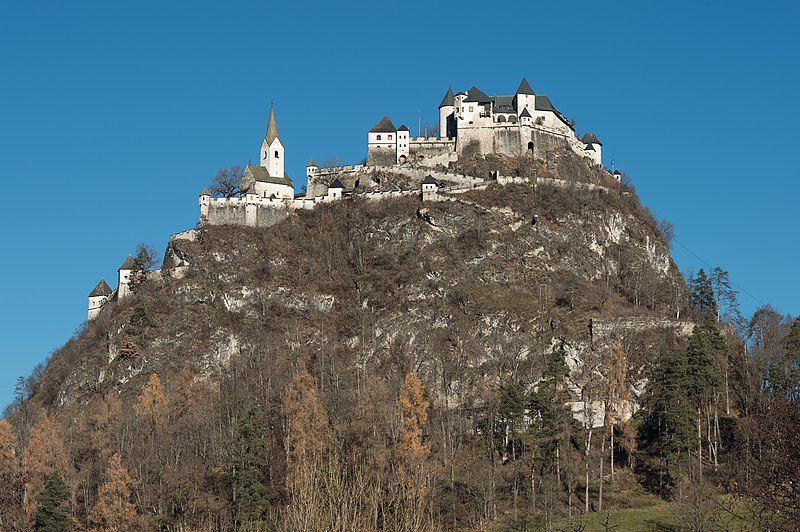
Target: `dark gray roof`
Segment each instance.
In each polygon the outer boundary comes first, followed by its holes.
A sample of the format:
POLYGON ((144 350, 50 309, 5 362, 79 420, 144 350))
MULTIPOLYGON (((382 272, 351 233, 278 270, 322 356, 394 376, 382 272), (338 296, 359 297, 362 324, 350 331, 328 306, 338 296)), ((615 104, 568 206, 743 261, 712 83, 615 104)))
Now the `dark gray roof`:
POLYGON ((274 106, 271 105, 267 131, 266 132, 265 138, 267 142, 267 145, 271 145, 274 140, 278 137, 278 131, 274 111, 274 106))
POLYGON ((543 95, 535 95, 535 109, 543 111, 550 111, 554 113, 562 122, 572 129, 572 126, 566 118, 555 108, 550 100, 547 96, 543 95))
POLYGON ((337 178, 332 182, 330 183, 329 188, 335 188, 344 189, 344 187, 340 180, 337 178))
POLYGON ((431 175, 427 175, 422 182, 422 184, 434 184, 438 186, 438 183, 431 175))
POLYGON ((205 195, 210 196, 211 194, 207 186, 200 192, 200 196, 204 196, 205 195))
POLYGON ((595 151, 594 146, 593 148, 592 144, 588 144, 585 149, 587 151, 595 151))
POLYGON ((136 264, 134 259, 129 255, 125 261, 123 263, 118 269, 118 271, 123 270, 132 270, 136 268, 136 264))
POLYGON ((373 133, 392 133, 397 131, 394 125, 387 115, 386 115, 368 132, 373 133))
POLYGON ((598 144, 602 146, 602 144, 597 138, 594 133, 590 132, 588 132, 582 137, 581 141, 586 144, 598 144))
POLYGON ((532 118, 532 116, 529 112, 527 107, 525 107, 520 115, 521 118, 532 118))
POLYGON ((311 158, 308 163, 307 166, 318 166, 316 162, 315 162, 313 158, 311 158))
POLYGON ((492 102, 492 98, 487 95, 476 87, 474 86, 467 91, 468 96, 465 100, 465 102, 488 103, 492 102))
POLYGON ((403 124, 396 130, 399 131, 410 131, 408 127, 403 124))
POLYGON ((617 169, 615 169, 613 173, 613 175, 622 175, 621 172, 617 169))
POLYGON ((439 108, 441 108, 447 106, 454 106, 455 102, 454 101, 454 95, 451 88, 449 87, 442 101, 438 107, 439 108))
POLYGON ((514 103, 514 96, 495 96, 493 99, 494 102, 493 107, 493 111, 496 113, 511 113, 515 112, 514 103))
POLYGON ((89 295, 89 297, 101 296, 105 296, 109 295, 113 292, 103 278, 101 280, 89 295))
POLYGON ((552 111, 556 111, 556 110, 550 100, 546 95, 537 95, 535 99, 535 110, 552 111))
POLYGON ((274 184, 293 186, 293 184, 287 173, 282 176, 271 176, 269 173, 267 168, 257 165, 247 164, 242 181, 244 182, 249 181, 250 176, 255 181, 274 184))
POLYGON ((532 88, 525 78, 524 77, 519 87, 516 92, 516 94, 530 95, 534 95, 533 89, 532 88))

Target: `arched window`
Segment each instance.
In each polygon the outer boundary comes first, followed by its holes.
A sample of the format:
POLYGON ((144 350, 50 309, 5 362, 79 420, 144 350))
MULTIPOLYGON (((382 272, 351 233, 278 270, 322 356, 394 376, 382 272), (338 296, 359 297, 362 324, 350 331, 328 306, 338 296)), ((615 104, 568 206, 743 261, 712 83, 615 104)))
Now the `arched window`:
POLYGON ((508 121, 512 123, 516 123, 517 121, 517 117, 514 115, 510 115, 508 121))
POLYGON ((279 158, 279 152, 276 150, 274 153, 274 157, 277 158, 279 158))
POLYGON ((506 120, 505 116, 501 115, 500 115, 498 119, 499 124, 500 123, 502 123, 506 122, 506 120))
POLYGON ((528 151, 533 151, 534 147, 534 146, 533 142, 528 142, 528 143, 527 147, 528 151))

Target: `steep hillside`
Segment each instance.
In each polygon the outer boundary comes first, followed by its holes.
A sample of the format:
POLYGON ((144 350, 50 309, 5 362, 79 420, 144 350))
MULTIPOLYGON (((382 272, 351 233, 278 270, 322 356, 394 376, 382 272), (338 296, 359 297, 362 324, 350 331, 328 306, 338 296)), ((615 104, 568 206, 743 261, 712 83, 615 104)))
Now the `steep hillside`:
MULTIPOLYGON (((52 358, 31 402, 54 412, 73 441, 83 441, 91 431, 103 430, 140 480, 139 501, 152 518, 174 523, 231 525, 236 511, 231 442, 252 404, 260 405, 268 427, 269 485, 271 501, 291 494, 287 386, 306 367, 316 383, 336 448, 345 456, 367 454, 371 473, 398 468, 393 452, 403 431, 396 401, 406 374, 419 375, 430 403, 430 418, 422 433, 430 448, 430 480, 435 510, 450 526, 475 525, 509 503, 507 493, 499 503, 487 490, 486 482, 504 482, 487 473, 507 459, 508 440, 497 448, 499 463, 491 457, 501 394, 508 384, 529 395, 547 378, 554 352, 564 359, 570 371, 566 400, 580 416, 602 420, 601 392, 593 387, 612 346, 622 346, 633 407, 660 347, 681 341, 673 319, 686 303, 685 285, 653 220, 634 196, 617 187, 592 190, 567 182, 496 186, 426 202, 408 198, 369 202, 359 197, 297 213, 273 228, 204 227, 171 238, 160 280, 147 280, 132 297, 106 309, 52 358), (152 374, 158 374, 167 398, 164 414, 171 422, 149 430, 133 407, 152 374), (96 428, 96 409, 107 411, 109 401, 119 405, 107 427, 96 428), (148 438, 159 433, 159 451, 145 452, 148 438)), ((88 508, 95 494, 88 464, 76 478, 85 486, 88 508)), ((92 453, 77 445, 72 450, 76 464, 92 453)))

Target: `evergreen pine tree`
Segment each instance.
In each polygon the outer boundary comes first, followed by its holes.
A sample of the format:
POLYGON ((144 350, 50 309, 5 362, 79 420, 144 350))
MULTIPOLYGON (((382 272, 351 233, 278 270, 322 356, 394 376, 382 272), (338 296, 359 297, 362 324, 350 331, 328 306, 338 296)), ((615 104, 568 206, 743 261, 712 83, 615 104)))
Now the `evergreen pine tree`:
POLYGON ((697 273, 696 277, 692 279, 690 287, 691 299, 691 304, 697 315, 701 319, 708 314, 716 315, 716 307, 714 291, 712 281, 701 267, 697 273))
POLYGON ((70 491, 58 471, 54 471, 47 480, 43 490, 39 497, 37 510, 35 516, 35 530, 47 532, 59 532, 72 530, 72 523, 70 517, 70 491))
POLYGON ((547 364, 542 375, 542 380, 531 395, 530 408, 534 418, 531 428, 533 438, 539 450, 539 457, 551 456, 554 460, 556 468, 560 468, 559 459, 560 450, 564 447, 569 438, 572 427, 572 415, 567 403, 567 391, 565 380, 569 374, 569 370, 565 362, 565 351, 561 348, 552 352, 548 355, 547 364))
POLYGON ((692 412, 687 395, 688 379, 687 356, 685 351, 674 349, 665 349, 659 356, 644 404, 648 415, 642 428, 642 436, 660 458, 666 467, 666 476, 670 479, 670 466, 687 454, 690 446, 692 430, 692 412))
POLYGON ((264 518, 269 506, 269 498, 266 482, 266 449, 263 416, 260 408, 256 405, 250 408, 246 415, 239 423, 236 448, 236 455, 234 459, 234 506, 235 518, 237 525, 257 523, 264 518))

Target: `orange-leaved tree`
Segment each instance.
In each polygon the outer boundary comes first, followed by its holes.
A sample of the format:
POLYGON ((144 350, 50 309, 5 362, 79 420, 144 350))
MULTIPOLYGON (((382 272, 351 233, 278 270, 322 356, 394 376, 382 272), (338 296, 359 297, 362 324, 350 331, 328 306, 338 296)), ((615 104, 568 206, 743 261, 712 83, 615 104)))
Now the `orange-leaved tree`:
POLYGON ((46 413, 42 413, 40 417, 31 430, 29 443, 23 454, 22 463, 22 475, 24 480, 23 503, 25 513, 29 518, 33 516, 35 512, 39 495, 47 480, 54 471, 60 472, 65 479, 69 477, 70 469, 68 457, 57 423, 46 413))
POLYGON ((140 518, 137 514, 135 505, 131 501, 131 488, 135 486, 136 481, 132 479, 123 465, 119 454, 114 453, 109 460, 105 476, 105 481, 98 489, 97 500, 90 516, 93 525, 100 530, 137 530, 141 524, 140 518))

